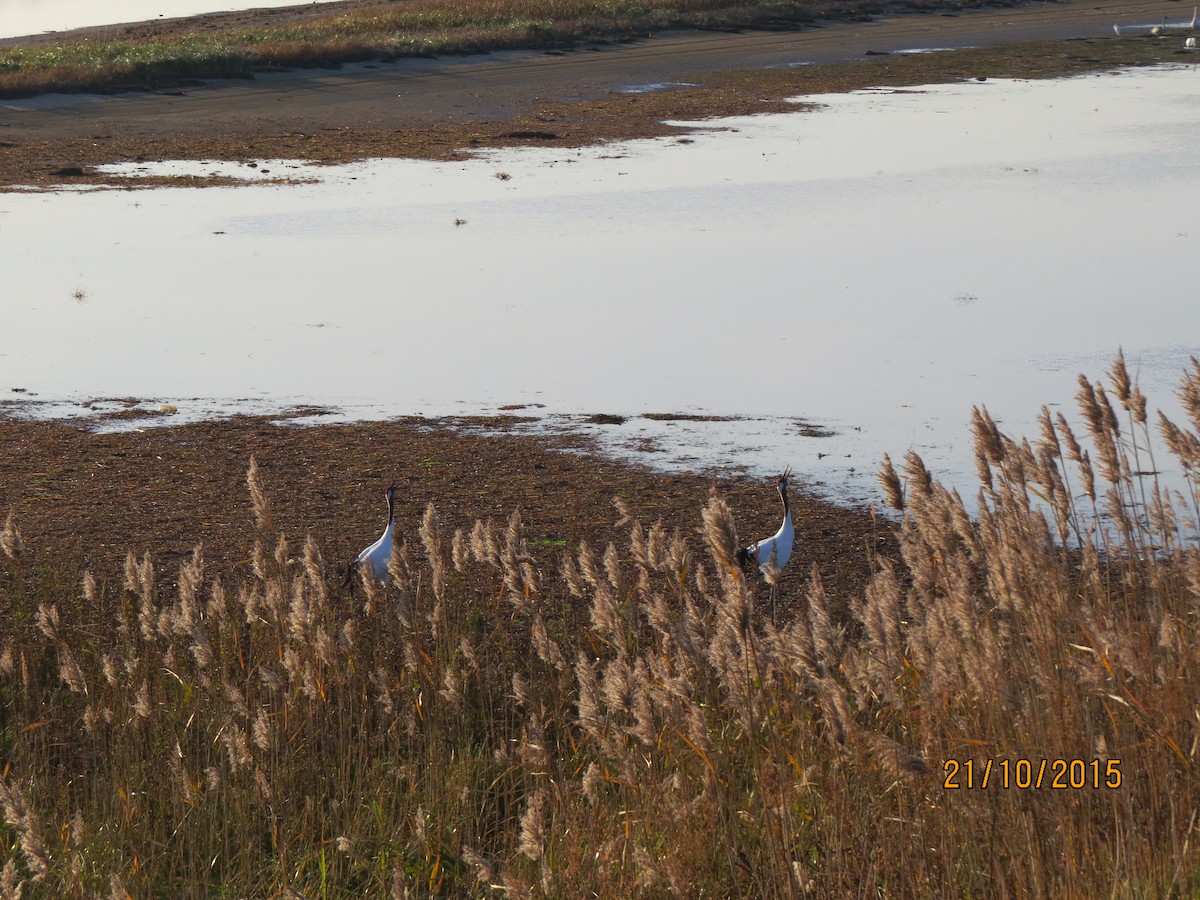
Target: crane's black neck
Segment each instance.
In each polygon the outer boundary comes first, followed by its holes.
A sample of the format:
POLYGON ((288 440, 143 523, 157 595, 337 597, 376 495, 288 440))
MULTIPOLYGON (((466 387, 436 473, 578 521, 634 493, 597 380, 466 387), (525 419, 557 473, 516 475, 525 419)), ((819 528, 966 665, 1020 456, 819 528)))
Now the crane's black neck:
POLYGON ((790 514, 790 508, 786 484, 782 484, 779 489, 780 494, 784 508, 785 518, 790 514))

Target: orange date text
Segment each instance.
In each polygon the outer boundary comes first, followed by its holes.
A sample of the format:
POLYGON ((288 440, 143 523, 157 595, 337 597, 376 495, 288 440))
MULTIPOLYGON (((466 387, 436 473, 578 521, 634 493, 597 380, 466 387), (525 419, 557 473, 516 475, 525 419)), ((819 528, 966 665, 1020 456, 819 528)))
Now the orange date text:
POLYGON ((987 789, 991 788, 1024 790, 1048 788, 1053 790, 1118 789, 1122 784, 1121 760, 1117 759, 988 759, 946 759, 943 765, 944 776, 943 788, 949 790, 987 789))

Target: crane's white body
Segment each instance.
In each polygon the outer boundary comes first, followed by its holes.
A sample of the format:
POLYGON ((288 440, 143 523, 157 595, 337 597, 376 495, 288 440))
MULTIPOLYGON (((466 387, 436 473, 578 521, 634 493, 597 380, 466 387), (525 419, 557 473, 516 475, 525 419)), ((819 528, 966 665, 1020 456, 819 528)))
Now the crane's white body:
POLYGON ((395 487, 394 483, 387 491, 388 519, 386 527, 380 538, 360 553, 356 562, 361 572, 365 568, 365 574, 370 576, 379 581, 386 581, 388 577, 388 567, 392 552, 394 521, 394 507, 393 498, 395 487))
POLYGON ((767 576, 784 568, 792 555, 795 533, 787 493, 787 485, 791 470, 786 470, 779 478, 777 486, 784 508, 784 519, 778 531, 770 537, 756 542, 743 550, 738 556, 754 564, 763 575, 767 576))
POLYGON ((775 535, 757 542, 746 549, 757 564, 760 571, 765 575, 773 567, 777 570, 782 569, 790 559, 794 540, 794 528, 790 512, 788 511, 780 528, 775 535))

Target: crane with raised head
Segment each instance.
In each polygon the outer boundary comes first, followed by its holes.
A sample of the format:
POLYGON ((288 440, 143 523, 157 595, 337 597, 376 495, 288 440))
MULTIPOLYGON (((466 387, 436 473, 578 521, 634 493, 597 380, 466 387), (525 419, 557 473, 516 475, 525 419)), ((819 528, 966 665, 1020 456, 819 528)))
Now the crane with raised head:
POLYGON ((392 552, 394 521, 394 495, 396 487, 394 481, 385 493, 388 509, 388 517, 386 527, 381 537, 360 553, 357 558, 356 564, 360 570, 366 569, 365 574, 381 581, 386 581, 388 577, 388 567, 392 552))
POLYGON ((778 571, 783 569, 792 555, 794 540, 794 529, 787 491, 791 470, 789 466, 778 477, 776 486, 783 505, 784 518, 779 530, 772 536, 756 542, 738 551, 737 558, 743 569, 751 570, 755 567, 765 577, 773 580, 778 571))

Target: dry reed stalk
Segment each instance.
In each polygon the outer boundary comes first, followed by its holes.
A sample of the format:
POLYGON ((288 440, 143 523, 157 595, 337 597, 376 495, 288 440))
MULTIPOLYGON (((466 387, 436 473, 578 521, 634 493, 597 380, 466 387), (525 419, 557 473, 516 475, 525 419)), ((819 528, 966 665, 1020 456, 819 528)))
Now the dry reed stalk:
POLYGON ((452 707, 458 706, 463 702, 461 673, 452 667, 447 667, 443 675, 442 683, 437 694, 448 704, 452 707))
POLYGON ((587 734, 597 740, 601 740, 603 735, 603 725, 597 701, 599 689, 596 671, 596 665, 589 661, 580 650, 574 668, 578 687, 576 706, 577 721, 587 734))
POLYGON ((1127 368, 1122 348, 1118 348, 1118 352, 1110 371, 1110 379, 1114 389, 1114 393, 1118 401, 1128 410, 1133 396, 1132 383, 1127 368))
POLYGON ((1159 430, 1171 453, 1175 455, 1179 460, 1186 473, 1192 473, 1200 469, 1200 442, 1195 435, 1180 428, 1165 416, 1162 412, 1158 411, 1159 430))
POLYGON ((569 673, 570 667, 558 643, 548 635, 543 618, 540 613, 535 613, 530 632, 534 648, 539 658, 546 664, 563 674, 569 673))
POLYGON ((420 529, 420 538, 425 549, 432 576, 431 584, 435 597, 441 599, 444 595, 446 572, 446 564, 441 548, 440 531, 438 519, 434 505, 431 501, 426 508, 420 529))
POLYGON ((903 488, 888 453, 884 453, 878 478, 879 483, 885 495, 888 505, 894 510, 903 512, 905 505, 903 488))
POLYGON ((731 577, 739 571, 735 560, 738 547, 738 542, 732 514, 725 500, 717 494, 714 488, 703 511, 704 534, 714 560, 717 564, 718 570, 731 577))
POLYGON ((926 468, 920 456, 911 450, 906 453, 905 464, 905 475, 909 490, 907 497, 909 504, 928 499, 932 495, 933 480, 931 475, 926 468))
POLYGON ((0 875, 0 900, 21 900, 24 888, 24 883, 17 880, 16 861, 14 857, 10 857, 6 862, 0 875))
POLYGON ((33 883, 42 882, 50 872, 51 859, 39 835, 36 819, 20 786, 6 774, 0 781, 0 809, 3 813, 5 821, 14 829, 33 883))
POLYGON ((15 512, 10 510, 6 519, 4 528, 0 532, 0 549, 11 559, 17 559, 22 555, 23 543, 21 535, 16 523, 15 512))
POLYGON ((650 560, 645 531, 640 521, 627 519, 629 518, 624 516, 618 524, 627 523, 630 527, 630 555, 635 564, 644 570, 651 568, 650 560))
POLYGON ((176 797, 186 806, 192 806, 196 801, 196 795, 197 787, 188 774, 183 761, 183 752, 176 741, 175 752, 168 754, 168 767, 177 791, 176 797))
POLYGON ((1001 463, 1005 456, 1005 451, 996 425, 985 407, 972 407, 972 429, 977 476, 982 486, 990 492, 993 488, 992 465, 1001 463))
POLYGON ((476 519, 470 535, 470 551, 476 562, 484 562, 487 558, 487 545, 484 521, 476 519))
POLYGON ((622 569, 619 555, 614 544, 610 542, 607 546, 603 559, 604 570, 609 583, 618 596, 624 596, 626 590, 622 576, 622 569))
POLYGON ((826 677, 819 682, 817 694, 828 730, 828 737, 838 745, 846 745, 856 736, 859 730, 848 703, 842 686, 831 677, 826 677))
POLYGON ((599 588, 601 581, 594 555, 586 541, 580 543, 578 554, 579 570, 583 577, 592 588, 599 588))
POLYGON ((577 598, 583 598, 585 594, 585 586, 573 558, 570 553, 564 552, 561 557, 559 572, 571 595, 577 598))
POLYGON ((51 641, 57 641, 60 618, 56 604, 39 603, 36 621, 39 630, 51 641))
POLYGON ((294 580, 286 619, 287 633, 288 638, 296 647, 304 647, 309 643, 315 616, 310 597, 303 580, 298 578, 294 580))
MULTIPOLYGON (((669 551, 667 534, 663 522, 659 518, 650 529, 647 541, 646 550, 648 563, 651 568, 657 571, 663 570, 668 564, 669 551)), ((681 540, 677 533, 676 537, 681 540)))
POLYGON ((624 655, 619 655, 608 662, 601 677, 600 686, 609 715, 615 712, 622 714, 623 718, 631 715, 635 694, 633 682, 633 671, 624 655))
POLYGON ((1076 398, 1095 446, 1100 456, 1100 475, 1113 486, 1121 481, 1122 470, 1116 440, 1119 434, 1114 413, 1102 386, 1092 384, 1083 374, 1078 377, 1079 388, 1076 398))
POLYGON ((236 776, 241 769, 250 767, 253 761, 251 756, 245 731, 236 723, 230 722, 220 733, 220 739, 225 748, 229 766, 230 774, 236 776))
POLYGON ((876 761, 895 776, 915 776, 928 774, 932 771, 923 758, 907 749, 902 745, 888 736, 878 732, 862 730, 858 734, 864 741, 876 761))
POLYGON ((627 503, 620 496, 614 496, 611 501, 618 514, 618 518, 613 527, 622 528, 635 522, 635 518, 632 513, 627 503))
MULTIPOLYGON (((630 682, 633 692, 633 701, 631 711, 635 722, 629 733, 638 738, 646 747, 654 748, 658 745, 659 731, 655 719, 652 698, 657 692, 653 690, 649 669, 644 660, 639 658, 635 664, 630 682)), ((669 708, 669 704, 663 703, 659 705, 669 708)))
POLYGON ((313 654, 317 662, 328 669, 334 665, 336 651, 334 642, 324 624, 318 624, 313 632, 312 645, 313 654))
POLYGON ((205 608, 205 618, 219 625, 227 621, 229 614, 227 598, 222 583, 219 578, 214 578, 210 587, 209 599, 205 608))
POLYGON ((827 672, 834 671, 839 667, 843 641, 843 636, 840 629, 834 626, 826 605, 826 597, 823 582, 815 562, 811 570, 811 578, 807 589, 808 615, 815 654, 820 670, 827 672))
POLYGON ((525 809, 520 818, 520 835, 518 849, 520 853, 535 861, 541 859, 545 848, 545 830, 544 825, 545 809, 548 797, 545 788, 538 786, 528 798, 525 809))
POLYGON ((451 550, 451 559, 456 572, 461 573, 466 571, 468 560, 469 544, 462 528, 457 528, 452 539, 451 550))
POLYGON ((510 871, 506 870, 502 872, 500 883, 500 889, 504 891, 508 896, 521 900, 530 900, 532 894, 528 884, 523 880, 510 871))
POLYGON ((319 546, 310 532, 306 537, 303 552, 302 561, 308 589, 313 593, 313 607, 319 610, 323 607, 327 598, 327 591, 323 560, 319 546))
POLYGON ((406 594, 414 589, 414 576, 408 548, 407 540, 393 541, 388 566, 388 571, 391 584, 402 594, 406 594))
POLYGON ((264 486, 260 468, 254 455, 252 453, 247 474, 247 482, 250 493, 254 518, 257 529, 263 535, 275 532, 275 525, 272 508, 264 486))
POLYGON ((464 845, 461 852, 461 857, 466 864, 474 869, 476 876, 476 880, 488 886, 492 886, 495 881, 495 870, 492 864, 484 857, 468 845, 464 845))
POLYGON ((894 681, 905 669, 902 623, 903 600, 894 565, 890 561, 879 558, 879 569, 872 578, 865 592, 865 602, 855 600, 850 607, 864 629, 863 663, 873 690, 878 691, 886 700, 898 706, 900 699, 894 681))
POLYGON ((252 729, 252 741, 259 750, 265 753, 269 752, 273 747, 274 729, 271 721, 271 717, 266 708, 259 708, 252 729))
MULTIPOLYGON (((134 564, 133 570, 135 585, 135 590, 138 595, 140 632, 144 641, 151 644, 156 640, 158 633, 158 618, 154 598, 154 574, 152 560, 147 550, 140 565, 134 564)), ((133 558, 131 553, 127 559, 127 577, 129 572, 128 564, 133 558)))
POLYGON ((1200 435, 1200 360, 1193 356, 1189 359, 1193 368, 1185 372, 1177 393, 1185 412, 1190 420, 1192 432, 1200 435))
POLYGON ((148 680, 142 680, 134 700, 133 709, 136 715, 143 720, 149 720, 152 716, 152 709, 150 699, 150 686, 148 680))
POLYGON ((58 648, 59 666, 59 674, 61 679, 73 692, 85 695, 88 693, 86 682, 74 654, 70 648, 64 644, 60 644, 58 648))

